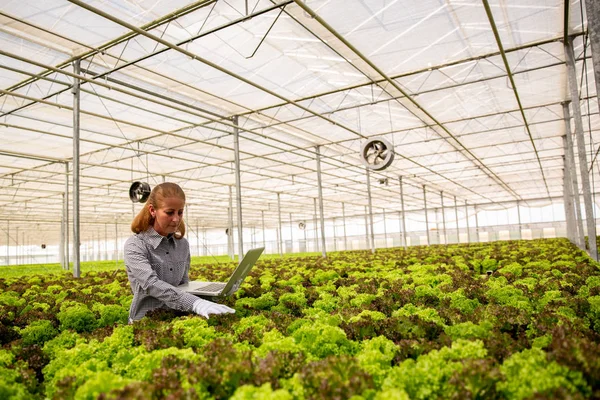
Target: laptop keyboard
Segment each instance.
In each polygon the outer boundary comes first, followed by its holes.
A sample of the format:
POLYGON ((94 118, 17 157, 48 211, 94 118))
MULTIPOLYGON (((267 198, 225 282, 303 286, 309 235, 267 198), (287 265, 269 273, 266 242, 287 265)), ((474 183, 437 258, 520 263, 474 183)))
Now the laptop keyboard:
POLYGON ((199 290, 213 292, 222 290, 226 284, 224 283, 211 283, 201 287, 197 289, 199 290))

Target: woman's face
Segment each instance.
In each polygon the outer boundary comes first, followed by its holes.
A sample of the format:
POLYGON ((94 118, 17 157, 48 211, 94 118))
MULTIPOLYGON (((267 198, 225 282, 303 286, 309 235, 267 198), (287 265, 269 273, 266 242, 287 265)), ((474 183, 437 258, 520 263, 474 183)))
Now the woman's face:
POLYGON ((154 218, 154 222, 153 227, 156 232, 163 236, 166 236, 177 231, 183 215, 185 205, 185 201, 177 197, 164 198, 164 201, 160 208, 155 209, 151 204, 148 206, 151 214, 154 218))

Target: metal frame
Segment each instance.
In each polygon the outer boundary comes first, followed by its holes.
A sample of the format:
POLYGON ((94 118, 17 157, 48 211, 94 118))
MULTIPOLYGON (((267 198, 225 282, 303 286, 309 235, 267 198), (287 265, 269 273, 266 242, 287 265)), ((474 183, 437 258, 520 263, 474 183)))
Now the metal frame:
MULTIPOLYGON (((38 134, 50 140, 73 140, 72 136, 57 122, 54 129, 43 129, 52 120, 35 112, 34 106, 61 110, 142 133, 137 137, 106 133, 106 129, 81 127, 77 146, 94 147, 93 151, 73 151, 73 157, 47 157, 31 152, 0 151, 0 169, 11 170, 0 174, 0 219, 11 217, 3 210, 13 202, 29 203, 26 218, 46 222, 51 214, 61 213, 67 221, 69 199, 74 203, 73 234, 79 236, 79 223, 112 223, 116 204, 119 223, 129 219, 130 205, 118 200, 104 206, 95 199, 116 199, 130 181, 110 176, 127 171, 134 175, 185 182, 193 189, 187 191, 191 219, 203 214, 202 229, 222 228, 227 217, 227 188, 235 184, 238 227, 238 254, 243 255, 243 227, 275 226, 278 219, 269 212, 267 222, 263 211, 280 195, 298 218, 308 220, 314 213, 316 245, 326 255, 325 219, 344 218, 344 241, 347 249, 346 216, 359 215, 368 202, 371 229, 369 237, 370 247, 374 251, 373 208, 401 211, 403 243, 406 247, 405 214, 421 208, 420 201, 425 201, 425 209, 438 206, 436 199, 426 199, 425 187, 440 194, 444 231, 446 226, 443 195, 454 197, 459 236, 457 201, 472 205, 519 203, 541 197, 556 199, 563 191, 563 155, 562 132, 554 132, 545 139, 534 137, 534 127, 562 119, 556 112, 560 103, 526 104, 519 95, 528 88, 516 84, 515 77, 543 69, 562 68, 592 59, 598 55, 575 54, 572 61, 556 59, 529 68, 509 64, 508 55, 536 50, 549 53, 563 35, 505 49, 488 2, 484 1, 487 17, 499 50, 468 56, 413 71, 391 74, 334 27, 326 17, 299 0, 274 4, 176 42, 158 34, 179 18, 216 3, 210 0, 198 1, 138 27, 115 15, 110 15, 79 0, 69 2, 115 23, 129 31, 95 47, 4 12, 0 15, 9 20, 82 47, 86 52, 52 66, 2 49, 0 55, 15 62, 0 67, 0 73, 23 73, 25 80, 0 90, 0 105, 8 99, 19 104, 0 113, 0 129, 38 134), (218 65, 185 48, 189 44, 251 21, 270 12, 285 12, 303 31, 344 60, 361 76, 357 83, 301 97, 285 95, 234 70, 218 65), (412 132, 425 129, 431 131, 426 150, 414 154, 399 151, 399 166, 390 171, 371 172, 374 179, 400 175, 400 199, 393 188, 379 187, 365 198, 363 173, 356 150, 361 141, 373 135, 335 115, 381 106, 398 107, 417 117, 418 126, 392 126, 377 133, 390 137, 399 150, 415 148, 422 138, 410 139, 412 132), (182 54, 203 66, 208 66, 275 99, 269 106, 251 108, 147 66, 144 62, 167 51, 182 54), (507 79, 519 107, 457 118, 438 116, 425 97, 497 79, 507 79), (516 113, 522 117, 505 129, 525 129, 526 137, 495 142, 493 146, 512 146, 514 161, 506 162, 504 154, 488 155, 488 144, 473 145, 473 138, 497 131, 493 124, 465 131, 453 128, 468 120, 481 124, 494 117, 511 116, 516 113), (479 78, 450 79, 436 86, 408 90, 404 82, 434 73, 444 74, 449 68, 478 68, 480 63, 490 63, 501 57, 505 70, 479 78), (181 93, 158 93, 122 78, 138 71, 235 108, 235 113, 209 105, 184 101, 181 93), (85 98, 91 98, 113 107, 128 107, 134 112, 144 112, 147 107, 173 125, 173 129, 160 129, 149 123, 136 123, 126 117, 115 118, 106 105, 104 113, 89 109, 85 98), (120 56, 136 36, 158 44, 153 50, 131 61, 120 56), (329 96, 348 97, 353 91, 376 90, 383 96, 334 106, 324 100, 329 96), (85 87, 79 90, 85 96, 81 106, 67 106, 63 93, 79 81, 85 87), (325 139, 309 128, 314 123, 330 125, 345 132, 340 139, 325 139), (151 158, 156 165, 169 161, 195 165, 165 170, 152 163, 128 169, 126 161, 133 163, 142 157, 151 158), (528 179, 518 179, 509 173, 498 173, 497 168, 513 166, 533 175, 528 179), (37 83, 55 88, 42 96, 28 91, 37 83), (73 163, 73 188, 63 188, 63 179, 69 179, 68 163, 73 163), (74 61, 86 63, 81 73, 68 70, 74 61), (534 186, 539 172, 544 183, 544 196, 534 186), (244 218, 242 222, 241 174, 244 178, 244 218), (455 158, 461 165, 453 169, 444 157, 455 158), (316 210, 318 198, 321 235, 317 231, 316 210), (300 111, 278 117, 279 112, 289 109, 300 111), (106 171, 103 183, 98 183, 98 171, 106 171), (531 115, 552 114, 556 117, 537 119, 531 115), (17 168, 11 165, 11 160, 23 160, 17 168), (100 69, 103 60, 111 60, 109 66, 100 69), (299 18, 299 10, 312 18, 299 18), (31 73, 30 66, 42 71, 31 73), (310 198, 316 209, 311 213, 310 198)), ((565 10, 564 39, 582 39, 587 31, 569 31, 568 5, 565 10)), ((589 29, 592 51, 597 44, 596 31, 589 29)), ((63 240, 68 263, 68 234, 56 234, 63 240)), ((12 217, 13 228, 26 226, 12 217)), ((594 11, 588 0, 588 22, 594 11)))

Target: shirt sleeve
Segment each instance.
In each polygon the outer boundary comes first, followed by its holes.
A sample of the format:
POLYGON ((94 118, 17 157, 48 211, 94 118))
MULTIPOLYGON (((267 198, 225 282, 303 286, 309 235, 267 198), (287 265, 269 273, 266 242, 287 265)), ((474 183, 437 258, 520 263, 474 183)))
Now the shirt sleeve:
MULTIPOLYGON (((156 273, 151 267, 145 247, 141 243, 134 241, 128 241, 125 246, 125 262, 128 276, 133 285, 137 287, 147 295, 155 298, 161 301, 171 308, 182 311, 191 311, 194 303, 198 298, 193 295, 183 291, 168 283, 159 279, 156 273)), ((186 268, 189 268, 189 262, 186 268)))
POLYGON ((189 273, 191 265, 191 254, 188 250, 187 257, 187 262, 185 267, 185 271, 182 278, 181 282, 178 284, 180 285, 188 283, 190 281, 189 277, 189 273))

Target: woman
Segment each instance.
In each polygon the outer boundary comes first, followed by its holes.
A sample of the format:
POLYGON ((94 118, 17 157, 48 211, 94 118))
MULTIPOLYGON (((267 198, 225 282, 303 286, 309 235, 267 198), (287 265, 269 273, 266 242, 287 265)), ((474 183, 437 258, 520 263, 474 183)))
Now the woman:
POLYGON ((174 183, 165 182, 154 187, 145 205, 132 222, 131 228, 135 235, 129 238, 125 245, 125 261, 126 269, 134 297, 130 308, 129 319, 130 323, 143 317, 149 311, 159 308, 170 308, 181 311, 192 311, 207 318, 209 314, 233 313, 236 311, 226 306, 210 302, 178 289, 177 286, 189 282, 190 254, 189 243, 184 237, 186 225, 182 223, 185 204, 185 195, 181 187, 174 183))

